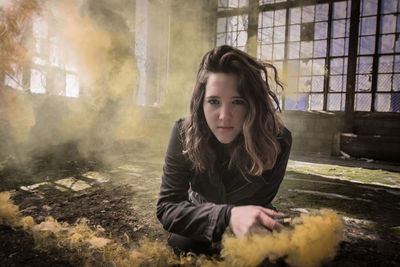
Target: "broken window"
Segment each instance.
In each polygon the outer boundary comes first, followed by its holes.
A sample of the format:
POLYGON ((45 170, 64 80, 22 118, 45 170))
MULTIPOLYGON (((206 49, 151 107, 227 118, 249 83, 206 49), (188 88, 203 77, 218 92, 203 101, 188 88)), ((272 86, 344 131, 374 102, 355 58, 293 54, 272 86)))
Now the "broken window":
MULTIPOLYGON (((257 43, 257 58, 273 63, 278 69, 281 76, 285 77, 286 89, 283 104, 283 109, 294 110, 317 110, 344 111, 345 107, 349 51, 351 4, 351 0, 332 1, 310 5, 305 3, 297 2, 290 3, 284 0, 258 0, 257 43)), ((360 11, 357 54, 350 56, 356 57, 354 106, 356 111, 370 111, 372 107, 376 111, 400 112, 400 43, 400 6, 398 0, 361 0, 360 11)), ((242 43, 238 41, 238 32, 247 30, 247 26, 239 28, 239 17, 243 15, 247 25, 248 14, 242 14, 247 12, 249 1, 226 1, 219 1, 219 13, 217 29, 217 45, 226 44, 244 48, 247 37, 246 32, 241 33, 244 37, 242 43)))
POLYGON ((325 69, 327 53, 328 23, 328 14, 329 4, 314 5, 299 7, 294 7, 289 9, 288 41, 287 44, 288 48, 287 75, 287 91, 284 108, 288 110, 323 110, 324 97, 325 69))

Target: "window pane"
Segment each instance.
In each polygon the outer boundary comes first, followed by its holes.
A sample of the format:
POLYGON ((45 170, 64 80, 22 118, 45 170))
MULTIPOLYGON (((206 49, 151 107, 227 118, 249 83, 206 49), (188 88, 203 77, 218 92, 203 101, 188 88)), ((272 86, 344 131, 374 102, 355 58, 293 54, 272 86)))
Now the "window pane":
POLYGON ((325 59, 317 59, 319 60, 314 60, 313 63, 313 75, 324 75, 325 71, 325 59))
POLYGON ((303 58, 308 58, 312 57, 313 49, 313 43, 312 41, 310 42, 301 42, 301 50, 300 57, 303 58))
POLYGON ((310 109, 313 110, 322 110, 323 108, 323 94, 311 94, 311 105, 310 109))
POLYGON ((301 8, 290 8, 289 11, 289 23, 292 24, 298 24, 300 23, 301 15, 301 8))
POLYGON ((217 33, 225 32, 226 31, 226 27, 227 21, 225 17, 223 18, 218 18, 217 27, 217 33))
POLYGON ((329 5, 327 4, 319 4, 317 5, 316 6, 315 17, 315 21, 326 21, 328 17, 328 11, 329 5))
POLYGON ((375 110, 378 111, 384 112, 388 112, 390 111, 391 103, 391 95, 389 94, 380 94, 378 93, 374 96, 376 96, 375 101, 375 110))
POLYGON ((242 16, 238 16, 238 25, 237 30, 239 31, 243 31, 247 30, 248 26, 248 15, 240 15, 242 16))
POLYGON ((303 75, 311 75, 312 73, 312 60, 301 60, 300 63, 300 74, 303 75))
POLYGON ((239 33, 238 31, 237 40, 237 46, 244 46, 246 45, 247 37, 247 31, 240 31, 239 33))
POLYGON ((393 86, 392 90, 397 92, 400 91, 400 74, 393 74, 393 86))
POLYGON ((294 43, 289 43, 288 52, 288 58, 290 59, 299 58, 299 47, 300 43, 298 42, 292 42, 294 43))
POLYGON ((236 46, 236 33, 234 32, 227 32, 226 35, 226 44, 234 46, 236 46))
POLYGON ((386 16, 382 16, 381 20, 380 29, 380 33, 383 34, 388 33, 392 33, 396 32, 396 16, 392 15, 384 15, 386 16))
POLYGON ((400 55, 396 55, 395 57, 394 66, 394 72, 400 72, 400 55))
POLYGON ((358 111, 370 111, 371 103, 371 94, 356 94, 356 100, 355 109, 358 111))
POLYGON ((299 80, 299 91, 302 92, 310 92, 311 90, 311 76, 306 76, 308 77, 300 77, 299 80))
POLYGON ((332 39, 331 44, 331 50, 330 52, 331 56, 343 56, 344 54, 344 39, 342 38, 340 39, 332 39))
POLYGON ((31 70, 30 89, 32 93, 45 93, 46 91, 46 73, 35 69, 31 69, 31 70))
POLYGON ((345 18, 346 16, 347 3, 344 1, 340 2, 334 2, 333 11, 333 19, 336 19, 345 18))
POLYGON ((6 74, 5 77, 5 82, 4 80, 5 85, 6 85, 15 89, 22 90, 23 90, 23 85, 22 87, 23 82, 22 71, 17 71, 16 68, 12 68, 15 73, 10 76, 6 74))
POLYGON ((381 13, 383 13, 383 14, 396 12, 397 6, 397 1, 395 0, 382 0, 382 4, 381 13))
POLYGON ((261 59, 272 60, 272 45, 263 45, 261 51, 261 59))
MULTIPOLYGON (((395 46, 395 50, 398 54, 400 52, 400 33, 397 33, 398 37, 399 36, 397 39, 396 37, 395 46)), ((399 24, 400 24, 400 15, 398 19, 399 20, 399 24)), ((399 32, 400 30, 400 25, 398 27, 399 32)))
POLYGON ((344 110, 344 100, 342 103, 342 94, 334 94, 330 93, 329 95, 328 93, 327 105, 327 109, 331 111, 337 111, 344 110))
POLYGON ((297 94, 287 94, 285 97, 285 109, 288 110, 296 110, 297 108, 297 94))
POLYGON ((360 43, 359 50, 359 54, 374 54, 375 48, 375 36, 370 36, 366 37, 360 37, 360 43))
POLYGON ((226 44, 226 34, 224 33, 220 34, 217 34, 217 46, 222 46, 220 45, 226 44))
POLYGON ((275 18, 274 23, 275 21, 275 26, 281 26, 286 24, 286 10, 284 9, 282 10, 275 11, 275 18))
POLYGON ((229 17, 225 18, 227 19, 227 31, 235 31, 237 29, 238 25, 238 17, 236 16, 231 16, 233 17, 229 17))
POLYGON ((376 17, 374 16, 375 17, 370 17, 362 18, 361 25, 361 35, 371 35, 375 34, 376 30, 376 17))
POLYGON ((381 91, 379 92, 386 91, 391 91, 392 85, 392 74, 379 74, 378 76, 377 91, 381 91))
POLYGON ((309 108, 309 96, 311 95, 307 94, 299 94, 298 97, 297 109, 300 110, 308 110, 309 108))
POLYGON ((292 25, 290 26, 289 27, 289 41, 300 41, 300 25, 292 25))
POLYGON ((365 91, 369 91, 371 90, 372 76, 373 75, 357 75, 356 78, 356 91, 362 92, 365 91))
POLYGON ((394 45, 395 35, 393 34, 387 34, 389 35, 384 35, 380 37, 379 44, 379 52, 382 53, 390 53, 394 52, 394 45))
POLYGON ((400 94, 398 93, 392 93, 391 96, 391 111, 394 112, 399 112, 400 110, 400 94))
POLYGON ((377 1, 379 0, 362 0, 362 15, 364 16, 373 15, 377 13, 377 1))
POLYGON ((324 86, 324 76, 313 76, 312 79, 312 86, 311 91, 314 92, 323 92, 324 86))
POLYGON ((345 37, 346 31, 346 20, 335 20, 337 21, 333 21, 332 26, 332 32, 331 36, 334 37, 345 37))
POLYGON ((360 73, 368 73, 366 74, 372 73, 372 69, 373 59, 372 57, 359 57, 358 60, 357 72, 360 73))
POLYGON ((66 96, 71 97, 79 97, 79 80, 78 76, 70 74, 66 74, 66 96))
POLYGON ((277 42, 284 42, 285 40, 285 28, 284 26, 282 27, 275 27, 274 30, 274 40, 275 44, 277 42))
POLYGON ((325 57, 326 55, 326 53, 327 41, 325 40, 321 41, 315 41, 314 50, 314 57, 325 57))
POLYGON ((261 30, 261 34, 260 39, 261 37, 261 42, 265 44, 270 44, 272 43, 273 29, 274 28, 264 28, 262 29, 261 30))
POLYGON ((381 73, 389 73, 393 72, 393 56, 383 56, 379 57, 379 63, 378 72, 381 73))
POLYGON ((284 44, 275 44, 274 47, 273 56, 274 60, 277 60, 284 59, 284 52, 285 52, 284 48, 285 48, 284 44))
POLYGON ((302 8, 302 22, 304 23, 309 22, 313 22, 314 20, 314 10, 315 6, 306 6, 302 8))
POLYGON ((342 76, 330 76, 329 79, 329 91, 334 92, 342 92, 343 87, 343 83, 342 76))
POLYGON ((335 59, 331 59, 330 64, 330 74, 342 74, 343 72, 343 58, 333 58, 335 59))
POLYGON ((263 12, 262 15, 262 27, 269 27, 273 26, 273 11, 266 11, 268 12, 263 12))
POLYGON ((344 54, 346 57, 348 55, 349 47, 349 39, 347 36, 345 39, 344 54))
POLYGON ((393 77, 393 86, 392 90, 395 91, 400 91, 400 74, 394 74, 393 77))
POLYGON ((314 35, 314 39, 326 39, 327 37, 327 29, 328 23, 326 22, 322 22, 320 23, 316 23, 315 26, 314 35))

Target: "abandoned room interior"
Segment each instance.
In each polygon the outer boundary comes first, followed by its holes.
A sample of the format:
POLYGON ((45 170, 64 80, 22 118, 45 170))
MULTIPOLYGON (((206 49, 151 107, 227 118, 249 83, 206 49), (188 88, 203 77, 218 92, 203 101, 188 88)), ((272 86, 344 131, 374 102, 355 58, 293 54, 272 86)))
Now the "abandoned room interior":
POLYGON ((2 0, 0 7, 0 266, 400 266, 400 0, 49 0, 2 0), (292 134, 293 143, 285 176, 273 203, 278 210, 295 219, 286 231, 258 239, 226 237, 222 258, 212 258, 194 254, 177 256, 166 245, 168 234, 156 218, 156 207, 168 138, 175 121, 187 114, 199 62, 206 51, 224 44, 231 45, 275 66, 284 84, 284 90, 276 89, 281 107, 280 118, 292 134))

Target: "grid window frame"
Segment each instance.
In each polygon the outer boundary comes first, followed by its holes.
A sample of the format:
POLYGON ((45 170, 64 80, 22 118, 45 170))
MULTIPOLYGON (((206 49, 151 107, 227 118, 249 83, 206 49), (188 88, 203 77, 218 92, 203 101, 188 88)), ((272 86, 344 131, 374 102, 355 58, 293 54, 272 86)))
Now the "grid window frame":
MULTIPOLYGON (((400 98, 400 72, 395 66, 400 64, 400 38, 398 38, 400 25, 399 0, 395 1, 396 8, 384 7, 382 1, 376 0, 375 6, 373 1, 360 0, 359 29, 357 33, 358 42, 356 51, 350 49, 350 34, 351 0, 318 0, 314 2, 296 3, 290 3, 284 0, 280 1, 268 0, 249 0, 257 3, 257 30, 255 49, 255 56, 259 59, 277 65, 282 77, 287 81, 285 93, 281 98, 282 110, 306 110, 345 111, 346 96, 348 88, 354 85, 354 109, 350 107, 353 111, 367 111, 400 112, 395 108, 376 108, 377 103, 388 103, 400 98), (393 53, 379 51, 379 41, 389 35, 396 41, 393 53), (277 24, 275 18, 275 12, 283 12, 286 11, 286 25, 277 24), (302 38, 308 27, 308 32, 315 32, 312 41, 302 38), (355 56, 356 68, 349 69, 349 56, 355 56), (319 66, 323 65, 323 71, 314 72, 313 61, 317 61, 319 66), (271 18, 269 23, 264 22, 261 14, 269 12, 271 18), (390 83, 390 89, 380 90, 379 85, 386 81, 390 83), (315 10, 324 4, 329 6, 327 11, 315 10), (355 77, 348 81, 348 71, 352 72, 355 77), (383 21, 386 26, 379 26, 379 20, 383 21), (297 60, 297 67, 293 68, 293 63, 297 60), (386 61, 388 62, 387 68, 382 68, 386 61), (304 10, 309 10, 308 15, 304 15, 304 10), (318 99, 320 93, 322 97, 322 101, 318 99), (389 94, 397 96, 388 98, 389 94), (391 56, 393 61, 386 59, 391 56), (345 12, 335 12, 336 9, 345 12), (378 9, 383 11, 379 14, 378 9), (353 52, 357 54, 348 55, 353 52)), ((239 14, 247 11, 238 9, 239 14)), ((394 107, 400 106, 392 103, 394 107)))

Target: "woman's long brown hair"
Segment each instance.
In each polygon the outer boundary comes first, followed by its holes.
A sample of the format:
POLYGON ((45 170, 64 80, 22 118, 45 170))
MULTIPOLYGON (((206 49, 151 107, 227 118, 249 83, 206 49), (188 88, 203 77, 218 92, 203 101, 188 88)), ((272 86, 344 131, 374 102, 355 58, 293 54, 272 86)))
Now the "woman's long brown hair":
POLYGON ((276 69, 273 65, 260 62, 244 52, 232 47, 224 45, 211 50, 205 54, 199 67, 197 78, 190 105, 190 114, 186 117, 183 128, 185 139, 185 153, 193 163, 196 171, 212 173, 216 157, 216 152, 212 143, 216 141, 206 122, 203 109, 203 104, 207 80, 210 73, 222 73, 233 74, 238 77, 238 92, 249 104, 242 131, 232 143, 232 151, 229 164, 229 169, 237 169, 246 180, 248 176, 260 176, 264 170, 273 168, 280 150, 280 146, 277 138, 282 128, 280 121, 276 114, 276 109, 280 110, 278 98, 269 86, 267 69, 271 69, 277 86, 283 89, 282 84, 279 80, 276 69))

